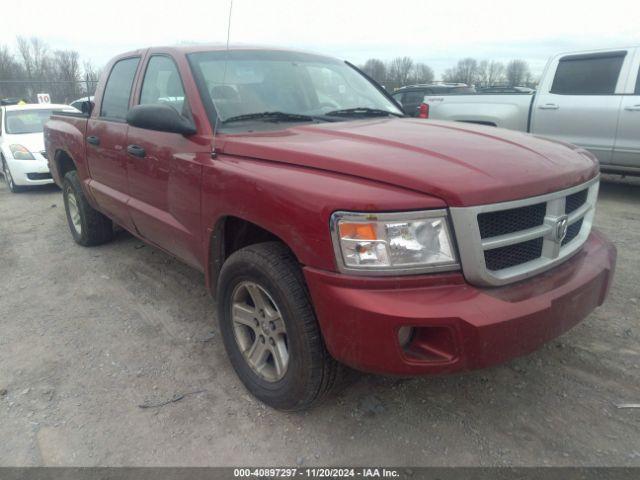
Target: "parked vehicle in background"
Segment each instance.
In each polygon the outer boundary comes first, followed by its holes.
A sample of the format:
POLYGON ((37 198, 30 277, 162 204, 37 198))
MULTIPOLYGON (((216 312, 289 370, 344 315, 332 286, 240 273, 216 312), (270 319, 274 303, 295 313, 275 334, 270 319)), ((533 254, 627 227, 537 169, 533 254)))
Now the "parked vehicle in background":
POLYGON ((432 95, 447 95, 468 94, 475 93, 475 87, 462 83, 433 83, 431 84, 421 84, 402 87, 393 92, 392 97, 403 107, 403 111, 408 115, 414 117, 419 116, 419 106, 424 103, 425 96, 432 95))
POLYGON ((26 104, 20 105, 1 106, 0 111, 0 158, 3 175, 12 192, 16 192, 25 187, 53 183, 46 157, 43 136, 43 126, 54 111, 65 111, 78 112, 68 105, 46 104, 26 104))
POLYGON ((525 94, 530 94, 535 92, 535 90, 531 88, 527 87, 515 86, 501 86, 493 86, 485 87, 477 89, 477 94, 498 94, 502 93, 525 94))
POLYGON ((640 174, 640 47, 611 50, 600 50, 556 55, 547 64, 535 94, 528 95, 516 94, 443 96, 437 95, 426 97, 425 102, 429 118, 483 124, 528 132, 548 138, 577 145, 590 151, 599 158, 601 171, 628 174, 640 174))
POLYGON ((493 365, 530 352, 573 326, 605 300, 615 267, 615 248, 600 232, 592 231, 599 181, 597 160, 585 150, 515 132, 441 122, 428 122, 404 116, 386 92, 349 64, 329 57, 291 51, 184 46, 132 51, 110 61, 98 86, 92 115, 53 115, 45 127, 45 141, 54 180, 62 187, 70 234, 77 243, 89 247, 112 239, 114 223, 204 272, 207 285, 217 298, 217 319, 231 364, 249 391, 267 404, 284 410, 299 410, 317 403, 335 385, 344 364, 363 371, 399 375, 448 373, 493 365))
POLYGON ((6 98, 0 99, 0 106, 16 105, 22 103, 26 103, 23 99, 16 97, 12 97, 10 98, 6 98))

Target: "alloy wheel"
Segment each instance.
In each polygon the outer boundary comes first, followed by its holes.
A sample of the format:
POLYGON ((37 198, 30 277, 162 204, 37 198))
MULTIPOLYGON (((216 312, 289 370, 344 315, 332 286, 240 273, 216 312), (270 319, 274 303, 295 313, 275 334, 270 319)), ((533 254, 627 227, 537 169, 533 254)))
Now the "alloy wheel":
POLYGON ((66 192, 67 202, 69 213, 73 227, 78 235, 81 235, 82 231, 82 225, 80 216, 80 212, 78 206, 78 202, 74 191, 69 187, 66 192))
POLYGON ((280 310, 272 298, 263 287, 254 282, 244 281, 236 286, 232 296, 231 315, 236 342, 246 362, 257 375, 268 382, 277 382, 283 378, 287 370, 289 362, 289 355, 286 326, 280 310))

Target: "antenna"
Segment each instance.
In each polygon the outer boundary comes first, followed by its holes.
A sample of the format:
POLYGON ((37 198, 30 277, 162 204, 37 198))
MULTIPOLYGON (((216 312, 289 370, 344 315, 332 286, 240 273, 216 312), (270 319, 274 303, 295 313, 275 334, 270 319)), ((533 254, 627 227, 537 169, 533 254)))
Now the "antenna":
MULTIPOLYGON (((225 54, 224 67, 223 72, 222 85, 225 85, 226 81, 227 68, 229 53, 230 31, 233 6, 233 0, 230 0, 229 5, 229 9, 227 31, 226 45, 225 54)), ((212 152, 211 154, 212 158, 216 158, 217 154, 215 147, 215 144, 220 120, 219 115, 216 114, 216 119, 214 127, 212 143, 212 152)), ((212 102, 213 104, 213 97, 212 102)))

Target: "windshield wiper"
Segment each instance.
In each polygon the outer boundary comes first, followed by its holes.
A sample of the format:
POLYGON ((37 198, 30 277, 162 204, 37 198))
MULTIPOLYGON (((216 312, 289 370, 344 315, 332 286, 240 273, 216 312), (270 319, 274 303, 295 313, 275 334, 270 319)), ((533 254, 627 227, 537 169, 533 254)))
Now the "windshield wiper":
POLYGON ((234 116, 221 121, 224 124, 241 121, 256 120, 262 120, 272 122, 283 122, 314 121, 320 119, 320 118, 312 116, 300 114, 282 112, 278 111, 267 111, 265 112, 258 112, 234 116))
POLYGON ((404 117, 404 115, 399 113, 393 112, 387 110, 365 107, 355 107, 344 109, 331 111, 324 114, 326 116, 361 116, 370 117, 389 116, 404 117))

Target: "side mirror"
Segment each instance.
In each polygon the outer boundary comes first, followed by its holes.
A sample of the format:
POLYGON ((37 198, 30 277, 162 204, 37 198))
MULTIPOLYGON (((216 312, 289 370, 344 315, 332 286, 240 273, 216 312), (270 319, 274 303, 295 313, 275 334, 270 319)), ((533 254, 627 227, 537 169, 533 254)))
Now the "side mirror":
POLYGON ((90 116, 94 106, 94 102, 87 100, 83 101, 82 101, 80 105, 80 109, 81 113, 85 115, 90 116))
POLYGON ((184 135, 192 135, 196 133, 195 127, 190 120, 179 114, 175 109, 170 106, 162 104, 145 104, 133 107, 128 113, 126 117, 126 122, 132 126, 144 129, 167 132, 176 133, 184 135))

